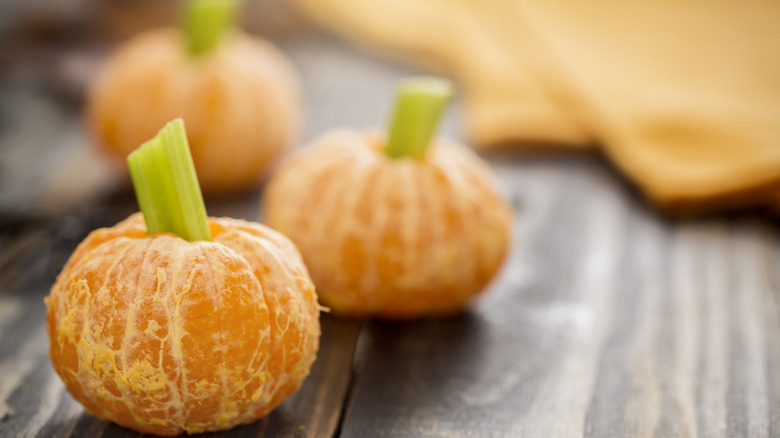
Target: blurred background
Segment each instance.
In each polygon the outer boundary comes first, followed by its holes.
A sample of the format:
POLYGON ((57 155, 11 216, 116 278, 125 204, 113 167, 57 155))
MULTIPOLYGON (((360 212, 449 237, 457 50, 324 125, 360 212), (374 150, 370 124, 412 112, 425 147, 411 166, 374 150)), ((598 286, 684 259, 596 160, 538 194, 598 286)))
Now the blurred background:
MULTIPOLYGON (((40 252, 40 245, 71 248, 93 228, 110 225, 138 210, 127 177, 88 134, 83 112, 88 88, 102 62, 120 43, 145 30, 161 26, 177 26, 181 23, 180 2, 170 0, 48 1, 33 2, 9 0, 0 2, 0 246, 0 268, 8 265, 27 266, 29 257, 40 259, 41 254, 58 254, 57 250, 40 252)), ((308 23, 290 2, 279 0, 249 0, 243 6, 239 23, 247 32, 268 39, 287 55, 295 66, 302 89, 304 121, 294 148, 330 129, 338 127, 373 128, 384 126, 389 117, 395 87, 400 79, 419 72, 354 49, 308 23)), ((254 220, 259 219, 260 183, 253 188, 229 195, 206 198, 210 215, 239 217, 254 220)), ((455 134, 454 119, 451 115, 444 124, 443 131, 451 136, 455 134)), ((49 260, 38 260, 41 265, 49 265, 49 260)), ((58 270, 63 260, 52 264, 58 270)), ((67 257, 67 250, 59 258, 67 257)))
MULTIPOLYGON (((88 87, 102 61, 117 44, 144 30, 165 25, 178 25, 180 18, 177 1, 36 1, 6 1, 0 3, 0 121, 0 215, 4 224, 14 220, 57 216, 87 202, 123 190, 123 180, 112 172, 87 134, 82 112, 88 87)), ((301 141, 334 126, 382 126, 388 114, 396 79, 405 76, 409 71, 354 52, 337 43, 334 39, 304 23, 303 18, 285 0, 246 1, 240 24, 248 31, 269 39, 291 57, 300 75, 305 102, 302 106, 306 116, 301 141), (371 81, 354 81, 356 75, 371 77, 371 81)), ((256 219, 257 212, 243 214, 256 219)))
MULTIPOLYGON (((780 188, 780 40, 776 24, 780 11, 776 1, 754 0, 744 7, 724 1, 712 6, 699 0, 689 0, 678 5, 641 2, 618 6, 614 1, 585 6, 565 0, 547 2, 492 0, 483 2, 310 0, 246 0, 239 16, 239 25, 249 33, 269 40, 292 59, 302 86, 304 121, 294 145, 305 144, 317 135, 336 127, 385 127, 398 79, 414 74, 438 74, 456 80, 459 96, 443 127, 443 135, 458 138, 481 151, 601 151, 628 182, 665 213, 687 215, 757 207, 774 209, 780 188)), ((87 137, 82 113, 88 89, 102 63, 120 44, 150 28, 182 24, 180 1, 118 0, 105 1, 5 0, 0 3, 0 214, 4 224, 22 217, 54 217, 87 200, 122 190, 122 179, 115 168, 106 167, 93 138, 87 137)))

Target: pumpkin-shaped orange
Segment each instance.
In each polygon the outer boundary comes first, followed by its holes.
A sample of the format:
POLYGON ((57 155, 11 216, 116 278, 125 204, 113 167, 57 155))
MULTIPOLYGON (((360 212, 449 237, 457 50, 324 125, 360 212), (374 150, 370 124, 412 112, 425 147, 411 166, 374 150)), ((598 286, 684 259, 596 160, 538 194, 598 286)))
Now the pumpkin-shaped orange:
POLYGON ((50 355, 55 369, 68 389, 90 414, 142 432, 167 435, 225 429, 261 418, 299 387, 315 358, 320 333, 316 293, 296 248, 284 236, 259 224, 225 218, 208 220, 212 241, 189 242, 168 232, 149 235, 140 212, 111 228, 95 230, 78 247, 58 277, 46 301, 48 308, 47 327, 51 343, 50 355))
POLYGON ((269 183, 264 202, 265 222, 289 237, 299 248, 309 269, 323 304, 340 314, 404 319, 457 312, 490 281, 501 265, 508 248, 512 211, 499 194, 490 171, 483 161, 465 147, 435 140, 421 160, 410 157, 391 158, 384 151, 384 136, 346 131, 336 131, 324 136, 313 145, 283 162, 269 183))
POLYGON ((296 74, 284 55, 268 43, 237 30, 226 32, 215 47, 206 53, 194 55, 188 52, 186 34, 176 29, 164 28, 145 32, 131 39, 112 54, 102 67, 93 83, 88 96, 87 117, 89 128, 96 142, 118 158, 122 160, 140 144, 151 137, 169 120, 180 117, 186 122, 191 152, 204 193, 216 194, 233 192, 252 187, 272 161, 294 141, 301 122, 301 112, 296 74))

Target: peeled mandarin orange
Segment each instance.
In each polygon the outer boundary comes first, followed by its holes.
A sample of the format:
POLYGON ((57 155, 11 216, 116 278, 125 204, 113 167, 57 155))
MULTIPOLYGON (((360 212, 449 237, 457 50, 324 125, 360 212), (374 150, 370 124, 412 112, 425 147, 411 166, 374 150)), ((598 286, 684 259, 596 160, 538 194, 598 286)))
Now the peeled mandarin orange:
POLYGON ((88 98, 87 121, 96 143, 122 160, 140 144, 153 136, 169 120, 180 117, 186 122, 190 147, 203 192, 213 194, 234 192, 253 186, 270 163, 293 142, 300 124, 301 114, 296 74, 284 55, 268 43, 235 30, 226 34, 212 51, 196 56, 187 52, 185 34, 175 29, 159 29, 146 32, 125 43, 105 62, 92 85, 88 98))
POLYGON ((377 135, 338 131, 329 134, 280 165, 269 183, 264 203, 265 220, 268 224, 288 236, 300 249, 323 303, 337 313, 356 316, 375 316, 401 319, 454 313, 464 307, 468 300, 483 289, 500 267, 507 252, 512 211, 498 193, 489 168, 474 154, 464 147, 439 141, 434 143, 421 161, 410 158, 391 159, 383 151, 384 139, 377 135))
POLYGON ((263 225, 225 218, 208 220, 213 241, 188 242, 170 233, 148 234, 141 214, 136 214, 111 228, 96 230, 81 243, 59 275, 46 301, 48 309, 47 323, 52 363, 71 394, 93 415, 145 433, 172 435, 225 429, 263 417, 299 387, 315 358, 320 334, 316 293, 296 248, 285 237, 263 225))

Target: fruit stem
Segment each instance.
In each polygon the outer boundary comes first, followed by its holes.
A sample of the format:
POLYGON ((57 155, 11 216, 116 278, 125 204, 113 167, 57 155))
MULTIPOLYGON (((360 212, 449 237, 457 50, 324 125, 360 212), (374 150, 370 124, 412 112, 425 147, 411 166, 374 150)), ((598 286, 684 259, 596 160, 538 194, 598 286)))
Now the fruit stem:
POLYGON ((419 160, 423 159, 433 136, 437 129, 441 116, 452 93, 452 87, 450 82, 442 79, 427 77, 408 79, 401 84, 397 93, 394 115, 391 124, 389 138, 384 150, 387 155, 393 158, 412 157, 419 160))
POLYGON ((232 26, 239 4, 239 0, 186 0, 184 26, 188 41, 188 50, 193 55, 200 55, 208 52, 217 46, 220 36, 224 30, 232 26))
POLYGON ((204 203, 188 144, 183 119, 177 118, 164 126, 155 137, 143 144, 128 156, 127 161, 139 206, 143 214, 148 233, 169 232, 177 235, 188 241, 211 240, 204 203))

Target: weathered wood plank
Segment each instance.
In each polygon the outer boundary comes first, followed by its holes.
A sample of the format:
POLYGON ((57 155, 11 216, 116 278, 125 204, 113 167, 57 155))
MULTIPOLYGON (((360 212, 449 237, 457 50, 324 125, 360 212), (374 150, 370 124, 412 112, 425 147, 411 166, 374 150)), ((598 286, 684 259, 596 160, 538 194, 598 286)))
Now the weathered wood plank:
POLYGON ((613 330, 602 354, 602 361, 592 403, 587 409, 585 435, 594 437, 609 436, 651 436, 658 419, 659 396, 653 362, 652 350, 659 327, 658 320, 655 316, 659 311, 661 300, 660 281, 663 277, 664 269, 662 254, 665 231, 662 225, 639 214, 633 214, 629 219, 626 247, 627 252, 618 294, 614 296, 615 318, 612 326, 622 330, 613 330), (634 289, 638 289, 638 293, 624 293, 634 289))
POLYGON ((501 181, 520 202, 515 245, 509 267, 489 292, 469 313, 451 320, 417 322, 405 325, 372 323, 365 366, 357 380, 342 428, 344 437, 378 436, 505 437, 623 437, 776 436, 780 415, 778 393, 780 334, 777 301, 777 231, 761 220, 737 217, 694 221, 669 222, 653 213, 611 178, 598 162, 576 159, 553 163, 538 159, 512 165, 510 173, 498 165, 501 181))
MULTIPOLYGON (((760 228, 763 259, 762 269, 769 281, 771 293, 767 301, 765 311, 767 315, 764 330, 769 333, 780 328, 780 277, 780 260, 778 251, 780 247, 772 236, 773 232, 766 225, 760 228)), ((768 350, 767 367, 767 389, 769 397, 768 409, 769 413, 769 437, 780 436, 780 340, 775 336, 767 336, 766 352, 768 350)))
POLYGON ((326 315, 321 315, 323 334, 318 358, 302 388, 295 395, 274 411, 268 418, 261 421, 258 430, 263 432, 255 436, 315 438, 333 436, 337 428, 352 375, 352 364, 358 338, 362 324, 358 321, 342 320, 326 315))
POLYGON ((728 300, 730 293, 728 262, 727 230, 726 223, 713 224, 706 229, 706 240, 700 249, 703 298, 701 303, 703 316, 702 333, 702 351, 699 375, 698 409, 701 413, 697 426, 701 435, 715 438, 726 437, 727 427, 727 413, 728 369, 730 350, 728 334, 731 316, 728 300))
POLYGON ((767 365, 766 336, 776 337, 780 331, 780 326, 770 331, 764 331, 766 316, 765 310, 770 299, 769 279, 762 266, 760 240, 755 223, 742 227, 734 227, 732 237, 731 264, 734 274, 731 293, 731 308, 732 314, 730 340, 732 345, 729 378, 727 436, 768 437, 767 365))

